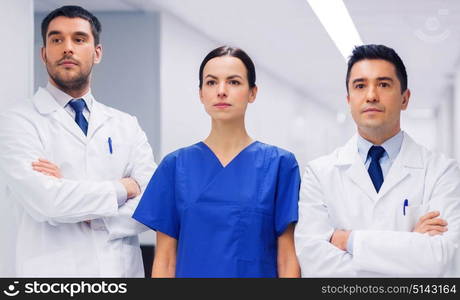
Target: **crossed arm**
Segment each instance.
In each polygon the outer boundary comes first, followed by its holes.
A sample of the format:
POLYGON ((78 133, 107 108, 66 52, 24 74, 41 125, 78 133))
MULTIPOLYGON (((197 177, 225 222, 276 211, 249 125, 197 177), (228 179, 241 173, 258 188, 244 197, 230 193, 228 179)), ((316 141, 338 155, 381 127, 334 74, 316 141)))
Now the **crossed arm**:
MULTIPOLYGON (((63 178, 60 169, 57 165, 50 161, 43 158, 39 158, 38 160, 32 163, 32 169, 45 175, 59 179, 63 178)), ((125 178, 121 178, 119 181, 123 186, 126 191, 126 200, 128 200, 138 196, 141 192, 139 184, 133 179, 129 177, 125 178)), ((84 222, 90 226, 91 221, 86 219, 84 222)))
POLYGON ((303 276, 342 277, 356 276, 360 274, 370 274, 392 276, 442 276, 448 270, 454 261, 454 257, 458 256, 457 245, 460 239, 459 234, 460 228, 460 182, 453 180, 460 177, 460 170, 456 164, 451 164, 444 169, 442 174, 436 181, 435 187, 431 193, 428 207, 430 212, 420 218, 412 232, 385 230, 355 230, 353 234, 353 251, 347 251, 347 243, 350 233, 348 228, 334 228, 331 221, 328 206, 321 183, 317 177, 315 171, 309 166, 303 176, 299 206, 299 219, 295 233, 296 249, 303 276), (449 221, 449 229, 446 222, 449 221))
POLYGON ((128 198, 135 197, 121 206, 117 202, 117 191, 113 181, 109 180, 102 181, 74 180, 63 178, 57 167, 52 162, 45 160, 34 161, 40 157, 46 157, 46 151, 43 142, 44 137, 40 134, 42 126, 47 126, 24 115, 28 112, 15 111, 0 114, 0 164, 5 181, 12 195, 31 217, 40 222, 47 222, 53 225, 61 223, 76 223, 97 218, 109 231, 109 239, 113 239, 133 235, 148 229, 131 218, 132 213, 137 205, 140 196, 136 196, 147 184, 156 167, 151 149, 144 132, 142 131, 135 118, 125 120, 131 124, 132 132, 130 141, 132 148, 127 168, 127 172, 132 179, 121 179, 120 184, 126 188, 128 198))
MULTIPOLYGON (((448 230, 447 223, 444 219, 440 218, 440 211, 431 211, 419 218, 412 232, 425 233, 431 236, 441 235, 448 230)), ((336 247, 344 251, 349 251, 348 247, 351 230, 335 229, 335 230, 330 239, 330 243, 336 247)))
MULTIPOLYGON (((38 160, 32 163, 32 169, 36 171, 44 174, 48 176, 54 177, 58 179, 63 178, 61 174, 60 169, 57 165, 50 161, 43 158, 39 158, 38 160)), ((127 199, 131 199, 139 195, 141 191, 138 183, 134 179, 127 177, 128 178, 123 178, 119 180, 125 189, 127 193, 127 199)))

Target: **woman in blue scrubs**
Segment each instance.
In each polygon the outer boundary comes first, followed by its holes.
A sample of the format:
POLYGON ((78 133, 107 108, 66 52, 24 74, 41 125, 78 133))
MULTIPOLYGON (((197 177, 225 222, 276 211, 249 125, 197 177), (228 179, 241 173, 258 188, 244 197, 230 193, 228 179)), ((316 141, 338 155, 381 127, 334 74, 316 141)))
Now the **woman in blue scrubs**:
POLYGON ((157 231, 157 241, 152 273, 152 277, 300 277, 300 271, 295 252, 293 237, 294 225, 298 218, 298 196, 300 181, 298 164, 293 154, 283 149, 254 140, 248 135, 245 125, 245 114, 247 105, 255 101, 257 92, 255 68, 249 56, 241 49, 224 46, 211 51, 204 59, 199 70, 200 99, 212 122, 211 132, 205 140, 167 155, 156 170, 133 216, 136 220, 157 231))

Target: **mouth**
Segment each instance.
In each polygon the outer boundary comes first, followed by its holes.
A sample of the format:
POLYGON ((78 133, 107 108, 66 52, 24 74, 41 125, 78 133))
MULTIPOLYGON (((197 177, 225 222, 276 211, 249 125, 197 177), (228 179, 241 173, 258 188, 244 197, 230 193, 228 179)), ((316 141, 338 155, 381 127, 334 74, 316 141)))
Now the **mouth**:
POLYGON ((221 108, 226 108, 232 106, 231 104, 223 102, 219 102, 219 103, 213 105, 214 107, 221 108))
POLYGON ((376 108, 367 108, 363 110, 362 113, 376 113, 383 112, 383 110, 376 108))
POLYGON ((68 67, 77 66, 78 64, 78 63, 72 60, 64 60, 60 62, 57 64, 61 66, 68 67))

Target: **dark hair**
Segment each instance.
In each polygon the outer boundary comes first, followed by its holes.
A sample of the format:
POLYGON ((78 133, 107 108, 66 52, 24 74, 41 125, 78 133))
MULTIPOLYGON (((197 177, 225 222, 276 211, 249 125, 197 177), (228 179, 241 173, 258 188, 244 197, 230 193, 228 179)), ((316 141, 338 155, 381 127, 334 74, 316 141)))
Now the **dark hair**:
POLYGON ((348 67, 346 77, 346 82, 347 94, 349 91, 348 84, 350 77, 350 73, 352 68, 354 64, 362 60, 369 59, 381 59, 389 62, 393 64, 395 68, 397 76, 400 82, 401 88, 401 93, 407 90, 407 86, 408 82, 407 76, 406 69, 403 62, 395 50, 386 46, 382 45, 369 44, 355 47, 348 61, 348 67))
POLYGON ((41 32, 43 40, 43 44, 46 45, 46 36, 49 24, 52 20, 58 17, 63 16, 69 18, 81 18, 88 21, 90 23, 91 29, 94 39, 95 45, 98 45, 100 40, 99 38, 101 31, 101 25, 98 19, 91 13, 83 8, 79 6, 74 6, 68 5, 70 6, 63 6, 54 10, 47 15, 43 20, 41 24, 41 32))
POLYGON ((242 49, 234 47, 226 46, 222 46, 215 49, 208 53, 202 62, 199 69, 199 88, 202 89, 203 79, 203 72, 204 68, 208 61, 214 58, 224 56, 228 56, 235 57, 241 60, 245 66, 247 70, 247 75, 248 79, 249 87, 252 88, 256 86, 255 82, 256 80, 256 73, 254 64, 249 56, 242 49))

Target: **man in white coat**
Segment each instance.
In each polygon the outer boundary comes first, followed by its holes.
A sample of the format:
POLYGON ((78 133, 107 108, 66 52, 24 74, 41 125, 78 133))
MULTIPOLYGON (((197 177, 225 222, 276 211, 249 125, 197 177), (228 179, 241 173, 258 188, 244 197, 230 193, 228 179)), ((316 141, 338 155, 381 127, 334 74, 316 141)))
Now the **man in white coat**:
POLYGON ((357 133, 347 144, 330 154, 311 161, 306 167, 302 180, 299 208, 299 221, 295 230, 295 244, 303 277, 344 277, 363 276, 424 277, 459 276, 458 249, 460 238, 460 170, 457 162, 430 151, 414 142, 409 135, 400 129, 400 113, 408 107, 410 92, 407 88, 407 75, 403 62, 394 50, 382 45, 363 45, 355 48, 349 60, 346 81, 348 95, 347 100, 354 120, 357 126, 357 133))
POLYGON ((16 209, 10 213, 15 214, 18 233, 16 246, 16 276, 25 277, 143 277, 144 273, 138 233, 148 229, 130 217, 138 203, 142 189, 146 186, 156 167, 151 148, 135 117, 106 106, 96 101, 91 93, 90 84, 92 67, 101 61, 102 49, 99 40, 101 26, 97 18, 85 9, 77 6, 64 6, 53 11, 42 22, 43 45, 41 56, 49 75, 47 88, 40 88, 31 100, 24 101, 1 113, 0 120, 0 172, 7 186, 8 198, 13 201, 16 209))

